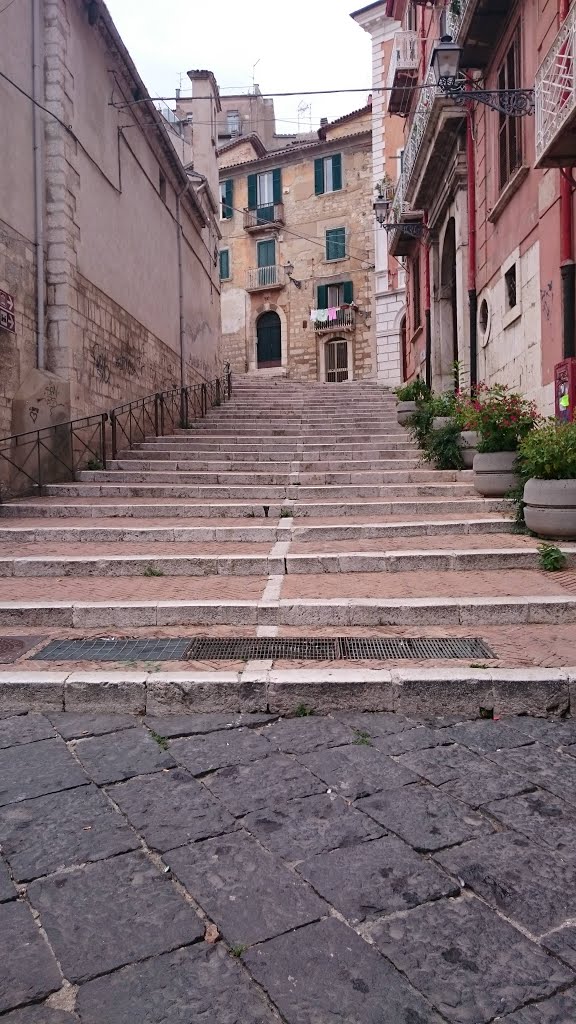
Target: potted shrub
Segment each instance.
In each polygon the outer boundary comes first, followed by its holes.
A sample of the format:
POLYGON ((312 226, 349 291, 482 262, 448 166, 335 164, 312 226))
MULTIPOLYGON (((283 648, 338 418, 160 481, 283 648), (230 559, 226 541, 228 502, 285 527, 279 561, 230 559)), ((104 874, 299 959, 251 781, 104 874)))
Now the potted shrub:
POLYGON ((576 423, 547 422, 526 435, 519 448, 518 465, 524 485, 524 517, 527 528, 543 538, 576 539, 576 423))
POLYGON ((533 428, 539 417, 535 405, 517 393, 513 393, 504 385, 497 385, 491 388, 480 384, 472 404, 475 410, 473 422, 480 436, 478 452, 473 461, 473 486, 481 495, 493 497, 502 497, 517 487, 519 483, 516 462, 519 444, 533 428))
POLYGON ((448 393, 432 397, 432 409, 433 413, 432 426, 433 431, 441 430, 449 425, 455 412, 455 397, 453 393, 448 393))
POLYGON ((398 388, 395 392, 397 400, 397 420, 400 425, 405 425, 413 414, 416 412, 418 402, 426 401, 430 396, 430 389, 422 379, 418 377, 412 381, 398 388))
POLYGON ((476 423, 477 413, 474 403, 474 399, 468 394, 464 392, 457 392, 455 398, 455 404, 454 419, 459 427, 459 446, 461 450, 463 466, 468 469, 473 468, 473 460, 478 451, 478 446, 480 439, 478 432, 474 427, 476 423))

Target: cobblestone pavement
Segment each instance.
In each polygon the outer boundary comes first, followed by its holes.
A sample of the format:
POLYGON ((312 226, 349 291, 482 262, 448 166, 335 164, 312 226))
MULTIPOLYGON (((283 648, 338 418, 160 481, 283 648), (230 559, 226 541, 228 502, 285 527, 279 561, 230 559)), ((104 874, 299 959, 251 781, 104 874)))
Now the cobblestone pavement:
POLYGON ((442 1024, 574 1024, 576 1010, 576 724, 523 717, 498 721, 449 719, 411 720, 392 714, 345 714, 282 720, 269 715, 192 715, 155 719, 71 714, 0 716, 0 1024, 234 1024, 442 1024))

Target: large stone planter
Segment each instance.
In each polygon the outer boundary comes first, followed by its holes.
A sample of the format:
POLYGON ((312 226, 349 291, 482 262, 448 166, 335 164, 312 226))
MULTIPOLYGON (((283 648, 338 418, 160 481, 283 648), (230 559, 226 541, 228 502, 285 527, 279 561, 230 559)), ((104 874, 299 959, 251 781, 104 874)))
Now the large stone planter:
POLYGON ((414 401, 399 401, 396 407, 397 417, 397 421, 399 425, 405 426, 410 418, 417 410, 417 403, 414 401))
POLYGON ((477 432, 473 431, 461 431, 460 434, 459 446, 461 451, 464 467, 470 470, 473 466, 474 458, 478 453, 477 448, 479 441, 479 436, 477 432))
POLYGON ((496 453, 479 453, 475 455, 473 462, 473 485, 476 491, 486 497, 502 497, 518 486, 518 477, 514 470, 514 466, 517 456, 517 452, 500 452, 496 453))
POLYGON ((527 528, 540 536, 548 538, 576 539, 576 479, 560 480, 541 480, 533 478, 527 481, 524 491, 524 500, 525 504, 524 515, 527 528))
POLYGON ((433 418, 432 423, 432 430, 437 431, 443 429, 451 423, 451 417, 447 416, 438 416, 433 418))

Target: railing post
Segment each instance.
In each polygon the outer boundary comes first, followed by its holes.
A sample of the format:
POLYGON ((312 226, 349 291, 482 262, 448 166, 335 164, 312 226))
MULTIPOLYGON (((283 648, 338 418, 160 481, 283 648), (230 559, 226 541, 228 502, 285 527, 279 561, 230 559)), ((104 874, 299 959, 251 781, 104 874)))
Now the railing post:
POLYGON ((158 437, 159 435, 159 396, 157 392, 154 397, 154 422, 155 436, 158 437))
POLYGON ((221 388, 220 379, 219 376, 216 380, 216 394, 215 403, 218 407, 221 403, 221 388))
POLYGON ((164 398, 162 393, 159 393, 158 396, 160 404, 160 434, 156 436, 164 436, 164 423, 165 419, 164 410, 164 398))
POLYGON ((101 419, 101 444, 102 460, 103 469, 106 471, 107 467, 106 434, 106 424, 108 417, 106 413, 103 413, 101 419))
POLYGON ((180 399, 180 422, 181 428, 186 429, 188 426, 188 401, 187 388, 183 387, 181 390, 180 399))
POLYGON ((116 460, 117 456, 117 433, 116 416, 114 411, 111 411, 110 415, 111 433, 112 457, 113 460, 116 460))
POLYGON ((201 388, 201 413, 202 419, 206 415, 207 409, 207 388, 205 383, 202 383, 201 388))
POLYGON ((38 489, 39 496, 42 494, 42 467, 40 453, 40 436, 39 438, 40 431, 36 431, 37 462, 38 489))
POLYGON ((230 362, 228 361, 225 366, 226 377, 227 383, 227 396, 230 400, 232 393, 232 377, 231 373, 230 362))

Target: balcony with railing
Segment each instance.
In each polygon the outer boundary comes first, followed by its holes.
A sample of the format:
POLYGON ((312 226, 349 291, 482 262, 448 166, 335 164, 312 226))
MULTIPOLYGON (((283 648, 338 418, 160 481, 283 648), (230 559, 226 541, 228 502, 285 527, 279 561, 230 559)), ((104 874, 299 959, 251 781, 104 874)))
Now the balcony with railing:
POLYGON ((279 289, 285 287, 286 276, 284 267, 275 265, 251 269, 247 271, 246 288, 247 292, 253 292, 261 290, 266 290, 279 289))
POLYGON ((576 165, 576 7, 572 6, 553 43, 536 74, 535 86, 536 142, 536 167, 571 166, 576 165))
POLYGON ((284 225, 284 207, 282 203, 259 205, 256 209, 244 209, 244 229, 249 232, 255 232, 263 230, 272 226, 279 226, 284 225))
POLYGON ((319 312, 323 318, 314 321, 314 334, 325 333, 331 331, 344 331, 349 332, 354 330, 356 325, 355 318, 355 310, 350 307, 339 307, 334 310, 335 314, 330 320, 331 310, 317 311, 317 316, 319 312))
POLYGON ((406 115, 410 107, 414 88, 417 82, 419 59, 419 47, 418 34, 414 31, 400 31, 395 34, 393 49, 387 78, 388 96, 388 113, 406 115))

